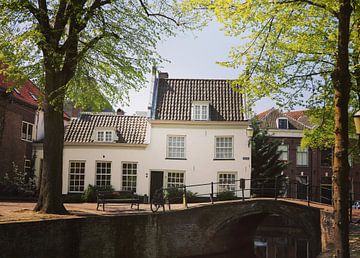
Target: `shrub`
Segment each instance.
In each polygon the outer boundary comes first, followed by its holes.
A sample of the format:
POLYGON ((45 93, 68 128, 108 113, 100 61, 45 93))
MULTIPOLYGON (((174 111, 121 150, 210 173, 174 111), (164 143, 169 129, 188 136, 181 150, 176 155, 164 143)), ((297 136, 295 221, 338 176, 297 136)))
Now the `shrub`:
MULTIPOLYGON (((182 203, 183 201, 183 189, 181 188, 177 188, 173 187, 175 188, 170 188, 166 189, 165 197, 171 202, 169 203, 182 203)), ((197 193, 193 193, 192 191, 187 190, 186 193, 187 201, 190 202, 194 201, 196 197, 197 193)))
POLYGON ((63 195, 63 202, 66 203, 81 203, 83 202, 82 198, 82 194, 80 193, 73 193, 71 194, 63 195))
POLYGON ((109 186, 94 186, 89 184, 87 188, 84 192, 81 197, 82 201, 87 202, 96 202, 97 198, 97 192, 100 191, 113 191, 114 189, 111 185, 109 186))
POLYGON ((18 169, 18 166, 12 161, 12 177, 7 173, 5 173, 4 177, 0 178, 0 196, 15 197, 31 197, 35 196, 36 190, 35 179, 34 175, 30 176, 18 169))
POLYGON ((238 198, 236 197, 234 192, 232 191, 225 191, 217 193, 216 200, 219 201, 234 200, 238 198))

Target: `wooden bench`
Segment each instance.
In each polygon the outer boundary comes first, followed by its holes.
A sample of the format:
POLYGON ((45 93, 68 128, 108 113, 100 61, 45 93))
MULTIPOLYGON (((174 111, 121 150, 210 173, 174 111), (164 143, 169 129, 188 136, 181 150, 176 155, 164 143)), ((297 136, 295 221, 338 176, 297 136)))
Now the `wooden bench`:
POLYGON ((131 208, 135 205, 137 206, 137 210, 139 210, 139 202, 140 204, 139 196, 137 195, 132 191, 101 191, 97 192, 97 211, 99 207, 102 203, 103 209, 104 212, 105 210, 105 204, 108 203, 131 203, 131 208))

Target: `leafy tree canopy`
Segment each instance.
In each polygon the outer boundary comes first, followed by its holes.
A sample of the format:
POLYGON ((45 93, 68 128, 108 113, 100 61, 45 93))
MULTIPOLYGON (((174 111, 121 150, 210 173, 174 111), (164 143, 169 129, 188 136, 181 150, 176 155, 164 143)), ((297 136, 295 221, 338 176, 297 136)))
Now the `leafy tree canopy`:
POLYGON ((91 106, 99 108, 107 104, 107 99, 114 103, 125 99, 129 89, 138 89, 144 85, 146 73, 150 72, 151 66, 160 62, 161 58, 156 52, 156 43, 164 36, 172 36, 175 29, 183 29, 193 24, 193 19, 182 14, 176 2, 168 3, 161 0, 150 1, 108 0, 80 0, 76 1, 66 0, 51 1, 39 0, 2 0, 0 4, 0 62, 7 65, 1 67, 0 71, 6 75, 8 79, 18 82, 25 78, 30 78, 45 92, 44 84, 46 71, 44 66, 48 63, 64 78, 65 83, 56 95, 61 98, 65 97, 75 102, 79 106, 91 106), (70 71, 73 67, 77 67, 74 72, 70 71))
MULTIPOLYGON (((216 15, 218 21, 223 23, 225 34, 243 38, 243 44, 233 47, 229 54, 229 61, 219 62, 226 67, 243 68, 236 83, 242 87, 237 90, 244 91, 253 102, 263 97, 272 97, 278 106, 291 108, 295 105, 302 105, 308 107, 320 107, 333 104, 325 102, 333 97, 333 91, 331 87, 331 74, 335 66, 337 39, 337 30, 339 3, 333 0, 295 1, 273 0, 248 1, 226 0, 187 0, 184 8, 188 9, 195 8, 205 8, 216 15)), ((360 5, 354 1, 357 8, 352 17, 352 23, 354 28, 351 32, 351 69, 354 81, 356 78, 355 69, 359 67, 359 27, 360 5)), ((353 90, 357 92, 359 87, 354 85, 353 90)))

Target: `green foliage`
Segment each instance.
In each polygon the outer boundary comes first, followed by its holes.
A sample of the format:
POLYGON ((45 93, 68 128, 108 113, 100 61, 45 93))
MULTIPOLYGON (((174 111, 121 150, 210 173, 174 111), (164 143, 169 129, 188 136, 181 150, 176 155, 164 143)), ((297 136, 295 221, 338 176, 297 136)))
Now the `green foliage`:
POLYGON ((34 176, 30 177, 29 178, 24 172, 19 170, 17 165, 13 162, 12 165, 12 172, 10 177, 8 173, 5 173, 5 176, 2 178, 0 178, 0 196, 5 196, 14 197, 21 196, 19 197, 31 196, 35 196, 36 189, 35 180, 34 176))
POLYGON ((111 104, 127 100, 129 89, 137 90, 145 85, 145 74, 150 72, 152 66, 160 63, 162 59, 156 52, 156 44, 164 37, 174 35, 174 31, 192 27, 197 22, 193 12, 184 15, 180 12, 180 8, 176 0, 169 3, 162 0, 157 0, 152 2, 119 0, 111 1, 93 0, 79 1, 53 0, 47 1, 43 5, 39 5, 33 1, 0 0, 0 62, 7 65, 0 67, 0 73, 4 73, 7 79, 12 80, 19 85, 27 78, 32 79, 52 101, 53 105, 61 104, 64 98, 76 103, 78 107, 91 107, 95 111, 105 107, 110 99, 111 104), (61 88, 51 88, 45 81, 51 73, 55 73, 63 80, 58 82, 61 88))
POLYGON ((84 192, 81 196, 81 200, 85 202, 96 202, 97 200, 97 192, 100 191, 114 191, 114 189, 111 185, 109 186, 94 186, 89 184, 85 191, 84 192))
POLYGON ((240 91, 246 92, 252 101, 267 96, 272 96, 279 106, 291 106, 295 104, 310 103, 298 101, 304 98, 304 91, 311 92, 311 104, 319 101, 318 97, 324 96, 326 92, 334 66, 337 43, 337 21, 335 14, 339 7, 335 1, 318 1, 322 7, 310 4, 310 1, 271 1, 265 0, 255 1, 217 0, 213 1, 203 0, 186 0, 188 8, 204 7, 211 11, 224 26, 225 34, 242 38, 244 44, 233 48, 229 54, 229 61, 219 63, 227 67, 238 68, 244 68, 236 84, 241 85, 240 91))
MULTIPOLYGON (((175 188, 167 188, 165 192, 165 198, 167 198, 170 202, 171 203, 182 203, 183 201, 183 189, 181 188, 177 188, 173 187, 175 188)), ((197 193, 195 193, 189 190, 186 190, 186 197, 188 202, 191 202, 195 200, 196 198, 197 193)))
POLYGON ((282 185, 285 177, 280 175, 285 170, 289 163, 282 161, 278 160, 281 154, 278 150, 278 146, 282 144, 278 141, 274 141, 268 134, 267 129, 261 129, 261 123, 254 118, 251 122, 254 133, 251 141, 252 159, 252 171, 251 175, 252 183, 251 181, 252 194, 258 196, 263 196, 274 195, 275 183, 275 179, 277 176, 279 181, 278 183, 282 185))
POLYGON ((217 201, 221 201, 232 200, 238 199, 237 198, 235 194, 233 191, 225 191, 217 193, 216 198, 217 201))

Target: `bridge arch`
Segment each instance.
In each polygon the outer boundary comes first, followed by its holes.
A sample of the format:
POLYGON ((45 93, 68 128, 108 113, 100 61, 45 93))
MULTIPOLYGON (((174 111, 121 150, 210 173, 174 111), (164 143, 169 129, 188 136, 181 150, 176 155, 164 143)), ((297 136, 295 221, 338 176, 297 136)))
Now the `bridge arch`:
POLYGON ((310 249, 312 253, 310 257, 314 257, 321 251, 321 243, 320 214, 318 209, 280 200, 267 200, 256 199, 243 202, 227 202, 209 206, 194 209, 191 216, 199 218, 199 222, 203 231, 202 253, 219 253, 234 249, 238 249, 242 246, 244 251, 249 251, 249 253, 243 253, 244 257, 250 258, 253 253, 254 237, 257 228, 266 217, 270 215, 278 215, 287 218, 296 222, 302 230, 304 235, 309 239, 309 243, 312 245, 310 249))

